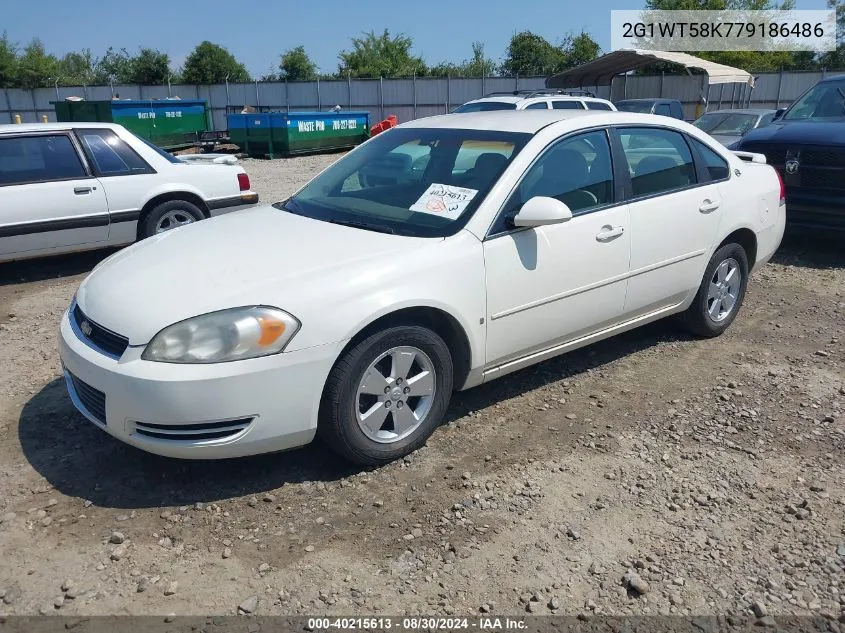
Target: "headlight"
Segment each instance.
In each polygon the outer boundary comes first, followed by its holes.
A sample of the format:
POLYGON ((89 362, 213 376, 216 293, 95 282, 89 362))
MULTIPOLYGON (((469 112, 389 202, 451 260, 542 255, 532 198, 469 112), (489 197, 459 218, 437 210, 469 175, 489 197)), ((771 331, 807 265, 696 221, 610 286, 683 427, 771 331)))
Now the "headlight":
POLYGON ((142 355, 142 359, 151 361, 177 363, 216 363, 260 357, 281 352, 299 329, 300 323, 295 317, 279 309, 261 306, 229 309, 193 317, 167 327, 160 331, 147 346, 142 355))

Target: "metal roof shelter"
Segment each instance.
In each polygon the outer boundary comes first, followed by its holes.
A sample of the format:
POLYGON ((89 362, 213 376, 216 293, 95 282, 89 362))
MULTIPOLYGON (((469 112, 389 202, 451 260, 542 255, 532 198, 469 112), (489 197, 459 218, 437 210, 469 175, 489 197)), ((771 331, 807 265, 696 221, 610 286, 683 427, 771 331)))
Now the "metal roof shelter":
POLYGON ((690 68, 701 70, 707 75, 708 85, 730 83, 744 83, 754 88, 754 77, 746 71, 702 59, 685 53, 635 49, 620 49, 577 67, 570 69, 546 79, 547 88, 579 88, 585 86, 609 85, 615 75, 625 73, 658 62, 670 62, 684 66, 691 76, 690 68))

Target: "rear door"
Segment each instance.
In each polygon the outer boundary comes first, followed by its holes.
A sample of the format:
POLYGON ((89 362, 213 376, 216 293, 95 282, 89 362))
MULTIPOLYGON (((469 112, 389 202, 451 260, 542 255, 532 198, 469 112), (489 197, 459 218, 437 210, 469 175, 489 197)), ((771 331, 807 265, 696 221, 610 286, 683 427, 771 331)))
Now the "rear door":
POLYGON ((30 253, 35 255, 79 245, 103 242, 108 239, 109 221, 107 200, 102 186, 89 170, 72 135, 68 132, 7 134, 0 136, 0 257, 30 253))
POLYGON ((629 181, 626 185, 626 196, 629 200, 631 231, 631 270, 625 305, 625 314, 629 317, 647 313, 678 304, 699 285, 705 264, 717 236, 722 215, 722 199, 717 182, 702 173, 701 165, 697 163, 686 136, 679 131, 655 126, 615 128, 619 143, 615 146, 622 154, 620 161, 627 169, 629 181))

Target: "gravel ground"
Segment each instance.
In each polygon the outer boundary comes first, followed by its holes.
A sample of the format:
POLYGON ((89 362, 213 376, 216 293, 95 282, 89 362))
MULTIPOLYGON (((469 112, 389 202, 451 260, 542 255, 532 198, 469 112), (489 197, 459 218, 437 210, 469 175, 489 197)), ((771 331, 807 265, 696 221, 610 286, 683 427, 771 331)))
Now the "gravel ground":
MULTIPOLYGON (((833 632, 845 622, 845 385, 843 379, 845 324, 845 259, 842 242, 819 242, 790 236, 773 262, 753 277, 741 315, 726 335, 711 341, 694 340, 659 322, 456 396, 445 424, 421 451, 397 463, 364 472, 344 465, 319 444, 289 453, 222 462, 181 462, 148 455, 114 441, 76 414, 64 391, 56 349, 57 321, 85 273, 108 253, 101 252, 5 265, 0 269, 0 534, 0 614, 415 614, 730 614, 771 624, 772 615, 813 614, 826 617, 833 632)), ((334 159, 335 155, 244 163, 263 201, 279 200, 334 159)))

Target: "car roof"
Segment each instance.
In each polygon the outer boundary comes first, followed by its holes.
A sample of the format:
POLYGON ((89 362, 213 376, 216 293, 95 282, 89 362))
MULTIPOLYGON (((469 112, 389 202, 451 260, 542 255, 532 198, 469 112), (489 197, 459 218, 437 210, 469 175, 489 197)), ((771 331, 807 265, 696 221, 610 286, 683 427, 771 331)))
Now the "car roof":
POLYGON ((65 131, 77 128, 113 128, 117 125, 113 123, 89 122, 64 122, 62 123, 33 123, 11 124, 0 124, 0 134, 9 133, 52 131, 65 131))
POLYGON ((550 125, 560 123, 561 133, 594 126, 618 124, 659 124, 663 126, 687 130, 693 126, 668 117, 647 114, 600 110, 498 110, 490 111, 445 114, 417 119, 401 124, 399 128, 440 128, 484 130, 533 134, 550 125))
POLYGON ((677 99, 665 98, 633 98, 631 99, 625 99, 617 101, 616 103, 629 103, 633 102, 650 103, 656 103, 665 101, 668 102, 678 101, 677 99))
POLYGON ((837 74, 839 75, 834 75, 823 79, 818 83, 823 83, 835 81, 840 81, 844 79, 845 79, 845 74, 837 74))
POLYGON ((702 116, 709 114, 716 114, 733 113, 746 114, 763 115, 776 112, 776 109, 758 108, 732 109, 723 109, 705 112, 702 116))

